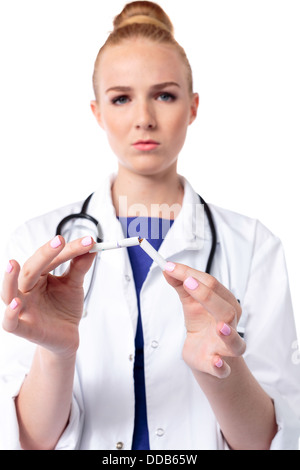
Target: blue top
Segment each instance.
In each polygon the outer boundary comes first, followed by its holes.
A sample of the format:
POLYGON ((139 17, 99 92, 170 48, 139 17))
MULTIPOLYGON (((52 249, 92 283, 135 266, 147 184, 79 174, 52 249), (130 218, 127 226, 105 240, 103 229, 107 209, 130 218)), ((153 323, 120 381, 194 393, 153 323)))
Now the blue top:
MULTIPOLYGON (((150 450, 147 420, 146 398, 144 368, 144 346, 143 333, 140 309, 140 291, 153 261, 139 246, 129 247, 128 252, 132 268, 134 278, 137 297, 138 311, 138 317, 135 341, 134 385, 135 387, 135 414, 134 431, 132 445, 132 450, 150 450)), ((170 220, 156 218, 136 217, 129 217, 127 218, 119 218, 122 226, 125 237, 131 237, 138 236, 142 238, 146 238, 153 247, 158 250, 169 229, 174 221, 170 220)))

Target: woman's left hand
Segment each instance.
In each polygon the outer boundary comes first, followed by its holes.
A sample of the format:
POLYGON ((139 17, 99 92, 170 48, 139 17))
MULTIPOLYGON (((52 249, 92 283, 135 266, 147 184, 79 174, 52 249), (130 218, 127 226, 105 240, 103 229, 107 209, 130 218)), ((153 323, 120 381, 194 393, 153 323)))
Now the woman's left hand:
POLYGON ((235 329, 242 313, 240 305, 232 293, 212 276, 181 264, 175 264, 168 262, 164 274, 169 284, 175 288, 183 305, 187 335, 183 350, 183 358, 193 371, 204 372, 220 378, 226 378, 230 373, 230 368, 224 358, 241 356, 245 351, 246 345, 235 329))

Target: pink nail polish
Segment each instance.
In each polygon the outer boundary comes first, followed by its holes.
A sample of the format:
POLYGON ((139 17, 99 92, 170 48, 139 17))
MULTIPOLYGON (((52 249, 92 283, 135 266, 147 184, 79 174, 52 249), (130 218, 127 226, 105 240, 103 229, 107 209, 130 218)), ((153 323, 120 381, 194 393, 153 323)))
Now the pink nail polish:
POLYGON ((85 237, 84 240, 83 238, 81 242, 82 246, 86 247, 91 245, 92 243, 93 242, 91 237, 89 236, 85 237))
POLYGON ((13 269, 13 265, 9 262, 8 263, 6 270, 7 273, 11 273, 13 269))
POLYGON ((225 336, 229 336, 231 333, 231 329, 225 322, 223 326, 220 330, 221 333, 225 336))
POLYGON ((50 243, 50 245, 52 248, 56 248, 60 246, 61 245, 61 241, 59 237, 60 236, 56 236, 50 243))
POLYGON ((199 284, 196 279, 195 279, 192 277, 188 277, 184 282, 184 284, 187 288, 191 290, 195 290, 199 285, 199 284))
POLYGON ((16 300, 14 298, 10 304, 10 308, 13 310, 17 308, 18 304, 16 300))
POLYGON ((167 262, 164 269, 166 270, 164 271, 173 272, 176 266, 175 264, 171 262, 167 262))
POLYGON ((219 368, 221 368, 223 365, 223 361, 220 357, 218 360, 218 361, 215 362, 215 366, 219 368))

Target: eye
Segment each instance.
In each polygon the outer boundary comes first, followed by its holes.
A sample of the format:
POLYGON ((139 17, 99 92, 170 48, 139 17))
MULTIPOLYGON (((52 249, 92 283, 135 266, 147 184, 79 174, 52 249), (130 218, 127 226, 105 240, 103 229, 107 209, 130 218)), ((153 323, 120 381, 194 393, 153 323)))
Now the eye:
POLYGON ((118 96, 112 99, 112 104, 121 105, 123 105, 130 101, 129 100, 128 96, 124 95, 120 96, 118 96))
POLYGON ((157 98, 160 101, 167 102, 171 102, 175 100, 177 98, 174 95, 168 92, 160 92, 157 98))

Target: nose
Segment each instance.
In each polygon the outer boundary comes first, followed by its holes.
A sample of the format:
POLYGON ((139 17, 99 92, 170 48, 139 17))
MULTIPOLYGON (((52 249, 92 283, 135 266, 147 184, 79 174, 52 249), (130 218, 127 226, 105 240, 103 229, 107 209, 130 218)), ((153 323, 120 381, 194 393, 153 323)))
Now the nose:
POLYGON ((135 127, 138 129, 147 129, 145 130, 157 128, 156 127, 157 125, 156 121, 155 112, 153 108, 150 103, 146 102, 145 102, 138 104, 137 109, 136 122, 135 127))

